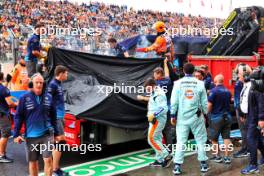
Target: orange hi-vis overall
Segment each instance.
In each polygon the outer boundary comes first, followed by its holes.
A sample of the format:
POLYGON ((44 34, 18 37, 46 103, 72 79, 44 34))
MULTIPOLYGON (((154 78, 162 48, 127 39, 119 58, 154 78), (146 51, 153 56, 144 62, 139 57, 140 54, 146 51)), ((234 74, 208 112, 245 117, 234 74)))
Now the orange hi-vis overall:
POLYGON ((145 51, 143 52, 155 51, 157 54, 158 55, 170 57, 170 58, 168 59, 173 60, 174 54, 174 46, 170 37, 169 36, 165 36, 165 34, 158 36, 155 41, 152 45, 143 49, 145 51))
POLYGON ((29 79, 27 70, 25 66, 21 66, 20 64, 17 64, 13 70, 11 74, 12 76, 11 82, 12 84, 12 90, 15 91, 24 90, 28 90, 28 85, 29 79))

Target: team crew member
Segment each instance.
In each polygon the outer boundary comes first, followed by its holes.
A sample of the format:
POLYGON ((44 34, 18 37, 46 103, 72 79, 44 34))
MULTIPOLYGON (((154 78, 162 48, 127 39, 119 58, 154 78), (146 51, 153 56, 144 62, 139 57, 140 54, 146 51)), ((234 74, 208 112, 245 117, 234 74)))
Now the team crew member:
POLYGON ((50 106, 51 97, 44 94, 44 90, 43 88, 44 84, 44 80, 42 76, 38 73, 32 76, 33 87, 30 91, 22 96, 19 100, 19 102, 14 119, 15 124, 14 131, 14 143, 21 143, 22 141, 26 141, 26 145, 27 159, 29 163, 29 172, 30 176, 37 176, 39 168, 38 163, 39 156, 42 155, 44 162, 44 171, 46 176, 52 176, 52 151, 50 151, 48 146, 53 144, 54 138, 53 139, 54 133, 57 134, 56 123, 55 108, 50 106), (25 126, 25 140, 20 134, 20 130, 24 122, 25 126), (47 147, 39 147, 36 150, 34 146, 38 144, 40 145, 44 145, 47 147))
POLYGON ((174 47, 171 38, 168 36, 166 36, 166 27, 164 22, 160 21, 157 21, 153 26, 157 33, 157 37, 155 41, 151 46, 144 48, 137 48, 136 51, 139 52, 147 52, 154 51, 159 55, 164 57, 165 55, 171 61, 173 61, 174 55, 174 47))
POLYGON ((207 140, 207 136, 205 124, 202 114, 207 114, 207 96, 206 91, 204 87, 204 83, 198 80, 191 75, 194 73, 194 66, 190 63, 184 64, 184 69, 185 77, 175 82, 174 85, 171 98, 171 122, 174 126, 176 123, 177 144, 176 151, 174 159, 175 166, 173 172, 176 176, 182 173, 181 166, 184 160, 184 151, 183 149, 188 139, 190 131, 191 130, 194 136, 195 140, 197 144, 198 152, 198 159, 201 163, 201 172, 207 172, 209 168, 206 162, 208 158, 207 158, 205 149, 205 145, 207 140))
POLYGON ((18 64, 16 65, 12 71, 11 75, 12 79, 11 80, 12 86, 12 90, 16 91, 23 90, 28 90, 28 86, 29 80, 28 74, 26 66, 24 59, 20 59, 18 64))
MULTIPOLYGON (((170 100, 172 88, 172 84, 169 76, 170 76, 168 65, 168 58, 164 59, 164 69, 160 67, 155 68, 153 72, 153 76, 157 85, 161 88, 166 91, 166 94, 168 107, 170 107, 170 100)), ((167 122, 164 129, 163 134, 165 134, 166 143, 168 144, 172 144, 172 130, 170 122, 170 118, 167 118, 167 122)), ((149 101, 149 97, 139 95, 137 98, 139 100, 149 101)), ((170 145, 170 151, 172 145, 170 145)), ((169 110, 167 114, 169 115, 169 110)))
POLYGON ((248 98, 246 98, 249 92, 251 85, 249 77, 252 71, 250 67, 248 65, 244 64, 239 64, 236 69, 237 69, 238 76, 238 80, 236 82, 234 89, 234 106, 236 111, 236 115, 241 134, 242 138, 242 144, 241 148, 238 152, 234 153, 234 158, 246 157, 249 156, 249 152, 248 152, 246 136, 247 136, 247 132, 246 117, 247 113, 242 113, 240 106, 240 101, 243 100, 242 109, 244 109, 244 106, 248 107, 248 98), (242 99, 241 96, 241 91, 242 93, 242 99), (243 93, 242 91, 243 89, 243 93))
POLYGON ((263 109, 264 103, 264 98, 263 87, 259 88, 251 87, 248 97, 248 104, 247 127, 247 143, 248 149, 250 153, 249 165, 243 169, 242 168, 241 173, 246 175, 251 174, 259 173, 259 167, 257 166, 263 166, 264 164, 264 107, 263 109), (262 157, 260 161, 258 163, 258 148, 262 157))
POLYGON ((202 65, 201 67, 201 71, 203 71, 205 76, 204 77, 204 84, 207 91, 212 90, 210 89, 214 88, 214 86, 211 74, 210 75, 209 69, 207 65, 202 65))
POLYGON ((151 78, 150 78, 148 79, 147 79, 144 86, 146 87, 146 91, 151 94, 149 99, 148 106, 148 111, 147 115, 149 123, 148 138, 148 142, 155 151, 156 155, 155 158, 155 162, 151 164, 151 166, 164 167, 169 167, 170 163, 171 163, 172 157, 164 146, 163 147, 162 140, 162 132, 165 126, 167 119, 167 113, 168 109, 167 104, 167 99, 165 93, 160 87, 156 86, 155 80, 151 78))
POLYGON ((13 161, 13 160, 7 157, 6 154, 6 149, 9 136, 10 138, 11 132, 11 122, 9 118, 9 109, 10 107, 14 107, 18 104, 14 102, 13 102, 11 98, 10 92, 3 84, 4 79, 4 75, 1 71, 0 73, 0 133, 1 131, 0 140, 0 163, 9 163, 13 161))
POLYGON ((232 118, 230 112, 231 94, 228 89, 226 89, 223 85, 224 79, 223 75, 217 75, 214 80, 216 87, 212 89, 208 98, 208 103, 209 121, 209 135, 213 145, 214 145, 215 156, 210 160, 212 160, 219 163, 222 162, 222 157, 219 156, 219 152, 218 141, 219 136, 221 133, 223 140, 224 138, 224 146, 225 144, 224 151, 224 156, 223 160, 225 164, 230 164, 231 162, 228 151, 231 144, 230 138, 230 134, 232 118))
MULTIPOLYGON (((160 67, 156 68, 153 72, 154 72, 153 75, 157 85, 161 88, 166 91, 167 103, 168 107, 170 107, 170 100, 172 88, 172 82, 171 84, 170 74, 168 66, 168 60, 166 57, 164 60, 164 69, 163 69, 160 67)), ((163 134, 165 134, 166 144, 171 144, 169 148, 171 152, 172 150, 172 146, 173 140, 172 129, 170 121, 170 114, 168 110, 167 115, 167 120, 163 134)))
POLYGON ((204 75, 205 76, 203 71, 199 70, 196 70, 194 74, 195 78, 196 78, 201 81, 205 80, 204 79, 204 75))
POLYGON ((114 50, 114 54, 115 53, 117 57, 121 57, 121 58, 125 57, 129 57, 128 51, 123 47, 119 44, 117 42, 115 38, 112 38, 108 39, 108 41, 109 45, 110 43, 110 48, 114 50))
POLYGON ((37 66, 38 58, 40 58, 42 57, 41 50, 42 46, 41 48, 40 39, 41 27, 43 27, 43 25, 41 24, 37 24, 35 27, 34 33, 29 39, 27 43, 27 53, 25 57, 26 65, 26 66, 28 73, 29 77, 30 77, 37 72, 37 66))
MULTIPOLYGON (((60 145, 61 144, 65 143, 64 128, 64 118, 65 112, 64 97, 62 85, 62 82, 67 80, 68 74, 68 69, 65 67, 60 65, 55 67, 55 77, 49 84, 47 89, 48 93, 52 98, 52 103, 54 107, 56 107, 57 124, 58 132, 57 141, 60 145)), ((67 175, 69 174, 60 169, 59 162, 60 164, 60 159, 62 154, 61 151, 55 150, 54 149, 53 156, 53 175, 58 176, 67 175)))

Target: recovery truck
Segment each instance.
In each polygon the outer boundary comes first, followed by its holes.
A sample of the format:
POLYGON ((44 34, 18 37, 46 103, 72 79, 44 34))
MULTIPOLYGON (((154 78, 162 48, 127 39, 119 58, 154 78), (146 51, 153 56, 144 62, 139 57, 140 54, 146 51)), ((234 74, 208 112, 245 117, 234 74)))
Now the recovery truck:
POLYGON ((253 6, 255 7, 238 8, 231 12, 231 13, 227 19, 219 30, 220 31, 224 29, 232 29, 233 33, 232 35, 222 35, 220 34, 214 38, 211 39, 204 48, 200 55, 188 55, 187 60, 197 66, 203 65, 207 65, 213 77, 219 74, 223 74, 224 78, 224 84, 227 88, 233 92, 235 82, 237 78, 235 71, 236 66, 240 63, 244 63, 248 65, 253 68, 259 66, 264 65, 264 9, 261 7, 257 7, 253 6))

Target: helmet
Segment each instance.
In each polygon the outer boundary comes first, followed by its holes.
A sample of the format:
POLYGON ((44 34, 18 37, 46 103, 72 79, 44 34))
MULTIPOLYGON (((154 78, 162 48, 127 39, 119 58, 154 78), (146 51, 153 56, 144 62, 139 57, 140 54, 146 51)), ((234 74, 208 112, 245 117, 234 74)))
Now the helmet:
POLYGON ((158 21, 153 25, 153 29, 154 29, 158 32, 164 32, 166 27, 164 22, 160 21, 158 21))

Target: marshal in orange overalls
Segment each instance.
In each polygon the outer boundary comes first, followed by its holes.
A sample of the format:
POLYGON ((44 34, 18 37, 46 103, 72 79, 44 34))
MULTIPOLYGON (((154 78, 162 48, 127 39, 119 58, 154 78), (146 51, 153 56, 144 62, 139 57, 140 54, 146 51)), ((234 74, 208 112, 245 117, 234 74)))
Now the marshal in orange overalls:
POLYGON ((20 61, 14 68, 11 74, 12 78, 11 80, 12 86, 11 90, 15 91, 24 90, 28 90, 28 86, 29 80, 28 74, 25 64, 24 65, 25 61, 24 60, 20 60, 20 61))

